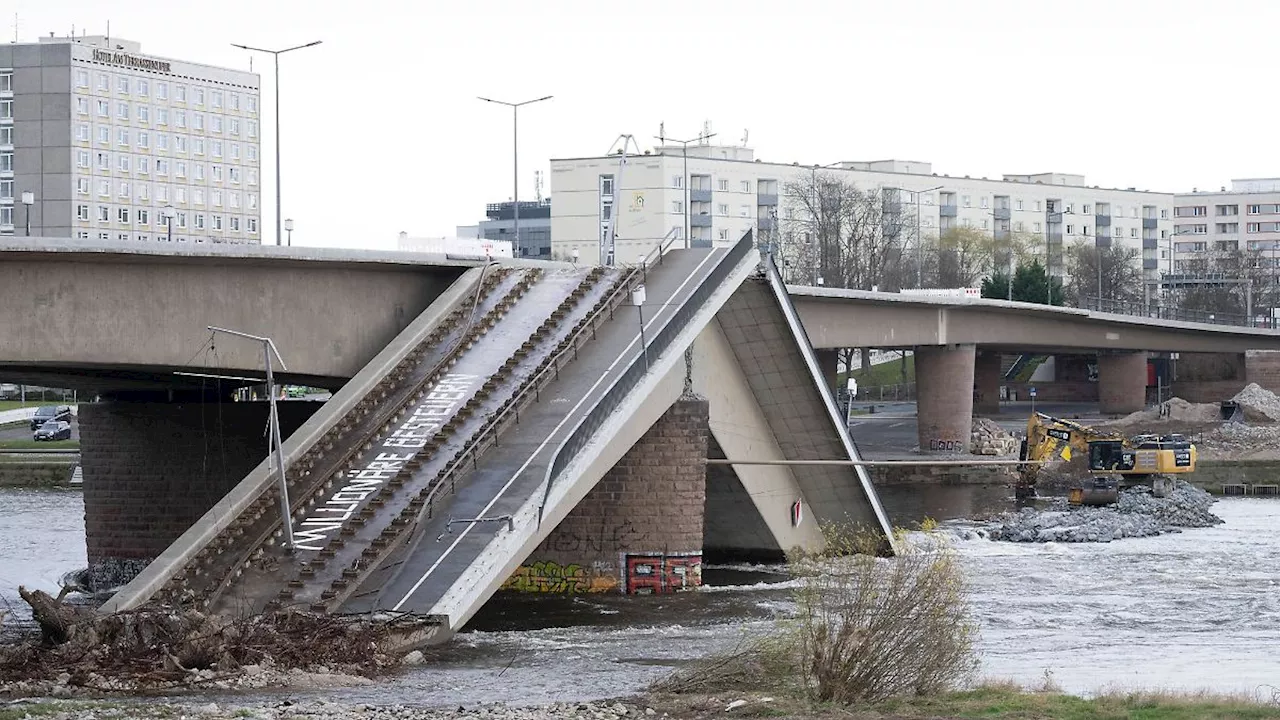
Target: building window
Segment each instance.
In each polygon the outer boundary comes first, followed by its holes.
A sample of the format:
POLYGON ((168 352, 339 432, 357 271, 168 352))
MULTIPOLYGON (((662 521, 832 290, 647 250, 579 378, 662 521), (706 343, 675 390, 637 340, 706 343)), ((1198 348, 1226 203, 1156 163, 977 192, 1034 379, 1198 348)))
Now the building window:
POLYGON ((77 188, 77 194, 87 195, 90 191, 90 182, 88 178, 82 178, 77 178, 76 184, 77 188))
POLYGON ((168 175, 169 169, 169 163, 167 159, 156 159, 156 173, 162 175, 168 175))
POLYGON ((4 72, 0 74, 0 92, 12 92, 12 72, 4 72))
POLYGON ((84 115, 88 115, 90 110, 89 107, 89 102, 88 98, 77 97, 76 100, 78 114, 84 115))
POLYGON ((100 179, 98 182, 98 190, 97 194, 101 197, 110 197, 110 181, 105 179, 100 179))
POLYGON ((729 187, 729 181, 726 179, 720 178, 722 179, 718 179, 717 186, 720 191, 728 191, 729 187))
POLYGON ((129 147, 129 133, 127 129, 119 129, 117 132, 117 145, 125 147, 129 147))
POLYGON ((727 216, 729 213, 729 205, 721 203, 717 207, 717 214, 723 216, 727 216))
POLYGON ((257 170, 251 169, 247 172, 247 177, 248 181, 247 184, 251 186, 258 186, 258 174, 257 170))
POLYGON ((204 116, 202 113, 192 113, 192 128, 197 131, 203 131, 205 127, 204 116))
POLYGON ((183 135, 174 135, 174 148, 175 152, 186 154, 187 150, 187 136, 183 135))
POLYGON ((186 128, 186 112, 182 110, 174 110, 174 120, 176 127, 184 129, 186 128))
POLYGON ((119 76, 117 78, 117 92, 121 94, 129 94, 129 80, 127 77, 119 76))
POLYGON ((174 189, 174 201, 185 205, 187 200, 186 187, 179 187, 174 189))
POLYGON ((672 201, 672 212, 678 214, 683 213, 684 209, 683 201, 672 201))
POLYGON ((174 176, 178 178, 186 178, 186 163, 183 161, 176 161, 174 167, 174 176))
POLYGON ((117 213, 117 222, 126 224, 130 222, 129 217, 129 208, 118 208, 117 213))
POLYGON ((205 230, 205 216, 202 214, 194 214, 194 228, 197 230, 205 230))
POLYGON ((223 176, 222 167, 218 165, 213 165, 211 168, 211 175, 212 181, 219 183, 223 182, 223 176))
POLYGON ((257 138, 258 134, 258 126, 257 121, 250 120, 246 122, 247 134, 249 138, 257 138))
POLYGON ((240 209, 240 195, 237 191, 228 193, 229 207, 233 209, 240 209))
POLYGON ((0 172, 13 172, 13 164, 14 152, 0 152, 0 172))
POLYGON ((14 200, 14 180, 10 179, 0 180, 0 200, 14 200))
POLYGON ((240 184, 240 169, 237 167, 230 167, 228 170, 229 182, 236 184, 240 184))
POLYGON ((98 143, 104 145, 109 145, 110 141, 110 127, 105 125, 101 125, 97 127, 98 135, 98 143))
POLYGON ((150 107, 145 105, 140 105, 137 110, 137 118, 140 123, 147 124, 150 122, 149 115, 150 107))
POLYGON ((216 115, 210 116, 209 128, 210 132, 222 134, 223 128, 223 117, 216 115))
POLYGON ((1039 233, 1042 229, 1041 223, 1037 222, 1036 222, 1034 223, 1033 224, 1033 232, 1039 233))
POLYGON ((204 181, 205 177, 204 164, 202 163, 194 163, 193 167, 194 175, 194 179, 198 181, 204 181))
POLYGON ((157 133, 157 141, 156 145, 157 149, 167 151, 169 148, 169 135, 165 133, 157 133))
POLYGON ((683 188, 683 176, 679 175, 672 176, 672 187, 677 188, 683 188))
POLYGON ((964 195, 962 198, 962 205, 967 208, 971 206, 971 197, 968 195, 964 195))
POLYGON ((247 205, 248 209, 252 210, 256 210, 258 207, 258 198, 257 194, 253 193, 248 193, 246 196, 247 205))
POLYGON ((82 142, 88 142, 90 139, 90 126, 86 123, 78 123, 76 130, 76 140, 82 142))
POLYGON ((211 106, 215 109, 221 109, 223 106, 223 95, 221 91, 214 90, 210 92, 211 106))
POLYGON ((157 82, 155 95, 158 100, 168 100, 168 86, 166 82, 157 82))
POLYGON ((240 128, 238 119, 232 118, 228 120, 228 133, 234 136, 239 136, 240 128))
POLYGON ((145 183, 138 183, 136 186, 137 192, 137 196, 140 201, 149 201, 149 185, 145 183))
POLYGON ((117 105, 117 119, 126 120, 129 118, 129 107, 128 103, 120 102, 117 105))
POLYGON ((139 148, 146 149, 150 147, 149 138, 149 134, 144 131, 140 131, 137 136, 137 144, 139 148))
POLYGON ((231 143, 229 147, 230 151, 230 156, 231 160, 236 161, 240 160, 240 147, 239 143, 231 143))
POLYGON ((104 99, 97 99, 97 115, 100 117, 109 117, 110 113, 110 102, 104 99))
POLYGON ((89 74, 87 70, 77 70, 75 75, 76 79, 76 86, 79 88, 89 88, 89 74))
POLYGON ((149 211, 146 209, 138 209, 136 213, 136 220, 138 224, 144 226, 149 224, 149 211))
POLYGON ((1133 238, 1137 238, 1138 236, 1137 228, 1130 228, 1130 237, 1133 238))
POLYGON ((174 91, 174 101, 186 103, 187 93, 187 87, 182 84, 175 84, 173 89, 174 91))
POLYGON ((246 99, 246 106, 247 112, 254 113, 258 112, 258 101, 257 96, 249 95, 246 99))
POLYGON ((97 78, 97 89, 103 91, 109 91, 110 88, 108 75, 104 73, 98 73, 97 78))
POLYGON ((104 205, 100 205, 96 207, 98 211, 97 215, 100 222, 109 222, 109 207, 104 205))
POLYGON ((212 205, 216 207, 222 207, 222 192, 219 190, 212 190, 210 193, 211 201, 212 205))
POLYGON ((204 195, 204 190, 199 188, 192 189, 192 204, 204 205, 205 196, 204 195))
POLYGON ((144 78, 142 79, 138 79, 136 85, 137 94, 141 97, 148 97, 150 92, 149 87, 150 80, 144 78))
POLYGON ((90 166, 90 153, 86 150, 79 150, 77 153, 77 167, 84 169, 88 169, 90 166))
POLYGON ((89 221, 90 217, 89 212, 89 206, 85 204, 77 205, 76 212, 77 219, 81 221, 89 221))
POLYGON ((237 216, 230 216, 229 219, 229 229, 234 232, 238 232, 240 229, 240 218, 237 216))
POLYGON ((13 206, 0 206, 0 226, 10 227, 14 225, 14 210, 13 206))
POLYGON ((194 99, 196 104, 203 106, 205 102, 205 92, 203 88, 198 88, 193 88, 194 99))
POLYGON ((212 155, 217 158, 221 158, 223 155, 223 142, 220 140, 213 140, 211 143, 212 155))
POLYGON ((252 233, 258 233, 258 223, 257 218, 251 217, 246 219, 247 232, 252 233))
POLYGON ((169 111, 164 108, 156 108, 156 124, 168 125, 169 115, 169 111))
POLYGON ((118 193, 119 197, 127 199, 131 197, 129 183, 127 182, 122 182, 119 184, 118 193))
POLYGON ((122 153, 117 156, 117 170, 126 173, 130 171, 130 155, 122 153))

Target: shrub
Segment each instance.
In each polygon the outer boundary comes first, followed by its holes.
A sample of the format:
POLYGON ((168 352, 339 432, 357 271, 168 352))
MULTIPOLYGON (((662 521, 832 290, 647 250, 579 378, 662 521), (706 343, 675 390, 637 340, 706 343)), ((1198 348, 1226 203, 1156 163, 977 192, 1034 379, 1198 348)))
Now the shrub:
POLYGON ((799 669, 806 689, 818 701, 843 703, 874 702, 896 696, 940 693, 968 678, 978 668, 974 647, 976 627, 968 615, 968 590, 952 550, 935 532, 900 538, 900 552, 892 558, 876 557, 881 541, 877 535, 844 528, 829 527, 826 531, 827 546, 823 552, 795 557, 790 564, 793 573, 806 579, 797 593, 796 648, 799 669))

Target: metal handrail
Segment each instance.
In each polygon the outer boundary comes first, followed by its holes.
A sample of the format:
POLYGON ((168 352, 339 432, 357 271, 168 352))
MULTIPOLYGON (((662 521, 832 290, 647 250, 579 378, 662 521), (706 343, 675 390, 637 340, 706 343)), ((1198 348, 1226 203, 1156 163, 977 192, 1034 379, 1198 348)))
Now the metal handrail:
POLYGON ((1163 307, 1147 307, 1145 303, 1087 296, 1081 296, 1080 301, 1081 309, 1149 318, 1231 326, 1277 329, 1278 325, 1275 318, 1262 316, 1254 317, 1238 313, 1213 313, 1205 311, 1163 307))
POLYGON ((544 380, 552 373, 558 374, 560 370, 560 360, 571 351, 576 355, 580 339, 588 332, 594 333, 597 320, 607 311, 611 316, 620 296, 631 291, 632 284, 641 271, 633 267, 624 275, 599 308, 590 314, 580 328, 567 338, 572 341, 562 350, 551 356, 551 361, 540 371, 529 378, 507 404, 505 408, 491 419, 480 433, 472 437, 461 451, 446 465, 438 483, 429 488, 423 502, 423 508, 415 522, 414 530, 422 521, 421 513, 428 512, 437 496, 446 485, 446 481, 469 459, 477 463, 479 456, 478 449, 490 435, 496 435, 507 417, 514 413, 517 421, 519 411, 528 405, 528 394, 533 393, 536 399, 542 388, 544 380))
POLYGON ((607 391, 557 449, 555 458, 548 469, 543 504, 539 511, 539 523, 553 485, 568 464, 590 441, 595 432, 631 392, 648 370, 648 366, 643 360, 646 350, 651 358, 656 358, 669 346, 690 318, 727 275, 731 267, 756 248, 751 233, 747 233, 708 274, 664 326, 630 363, 628 368, 614 380, 607 391))

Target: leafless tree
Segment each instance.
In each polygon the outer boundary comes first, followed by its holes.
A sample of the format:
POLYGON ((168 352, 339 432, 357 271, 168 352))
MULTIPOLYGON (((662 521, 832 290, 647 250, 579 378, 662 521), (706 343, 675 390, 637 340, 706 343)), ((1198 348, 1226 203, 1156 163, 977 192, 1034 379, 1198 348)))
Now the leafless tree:
POLYGON ((1082 242, 1071 245, 1066 250, 1065 264, 1067 276, 1064 288, 1066 303, 1078 307, 1093 307, 1096 298, 1100 297, 1109 301, 1131 302, 1141 300, 1143 279, 1139 251, 1134 248, 1115 244, 1102 248, 1097 247, 1096 242, 1082 242))
POLYGON ((895 290, 900 288, 909 268, 904 258, 904 239, 911 237, 914 219, 904 211, 895 190, 863 189, 831 172, 815 171, 783 186, 785 201, 780 252, 791 283, 817 284, 820 277, 824 286, 841 288, 895 290))

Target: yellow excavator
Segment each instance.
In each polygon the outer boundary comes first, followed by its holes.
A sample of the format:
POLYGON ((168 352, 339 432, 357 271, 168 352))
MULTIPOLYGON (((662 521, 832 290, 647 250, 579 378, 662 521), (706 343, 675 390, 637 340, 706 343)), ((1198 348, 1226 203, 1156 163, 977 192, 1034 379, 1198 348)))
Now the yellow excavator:
POLYGON ((1028 463, 1020 466, 1019 477, 1015 485, 1015 496, 1019 499, 1035 498, 1038 475, 1044 464, 1059 458, 1069 462, 1076 454, 1085 453, 1090 477, 1079 486, 1069 489, 1068 501, 1075 505, 1105 505, 1115 502, 1122 487, 1139 484, 1150 485, 1155 496, 1162 497, 1168 493, 1171 476, 1193 472, 1196 466, 1197 454, 1195 446, 1181 435, 1143 434, 1127 438, 1042 413, 1033 413, 1028 421, 1026 439, 1022 442, 1020 459, 1028 463))

